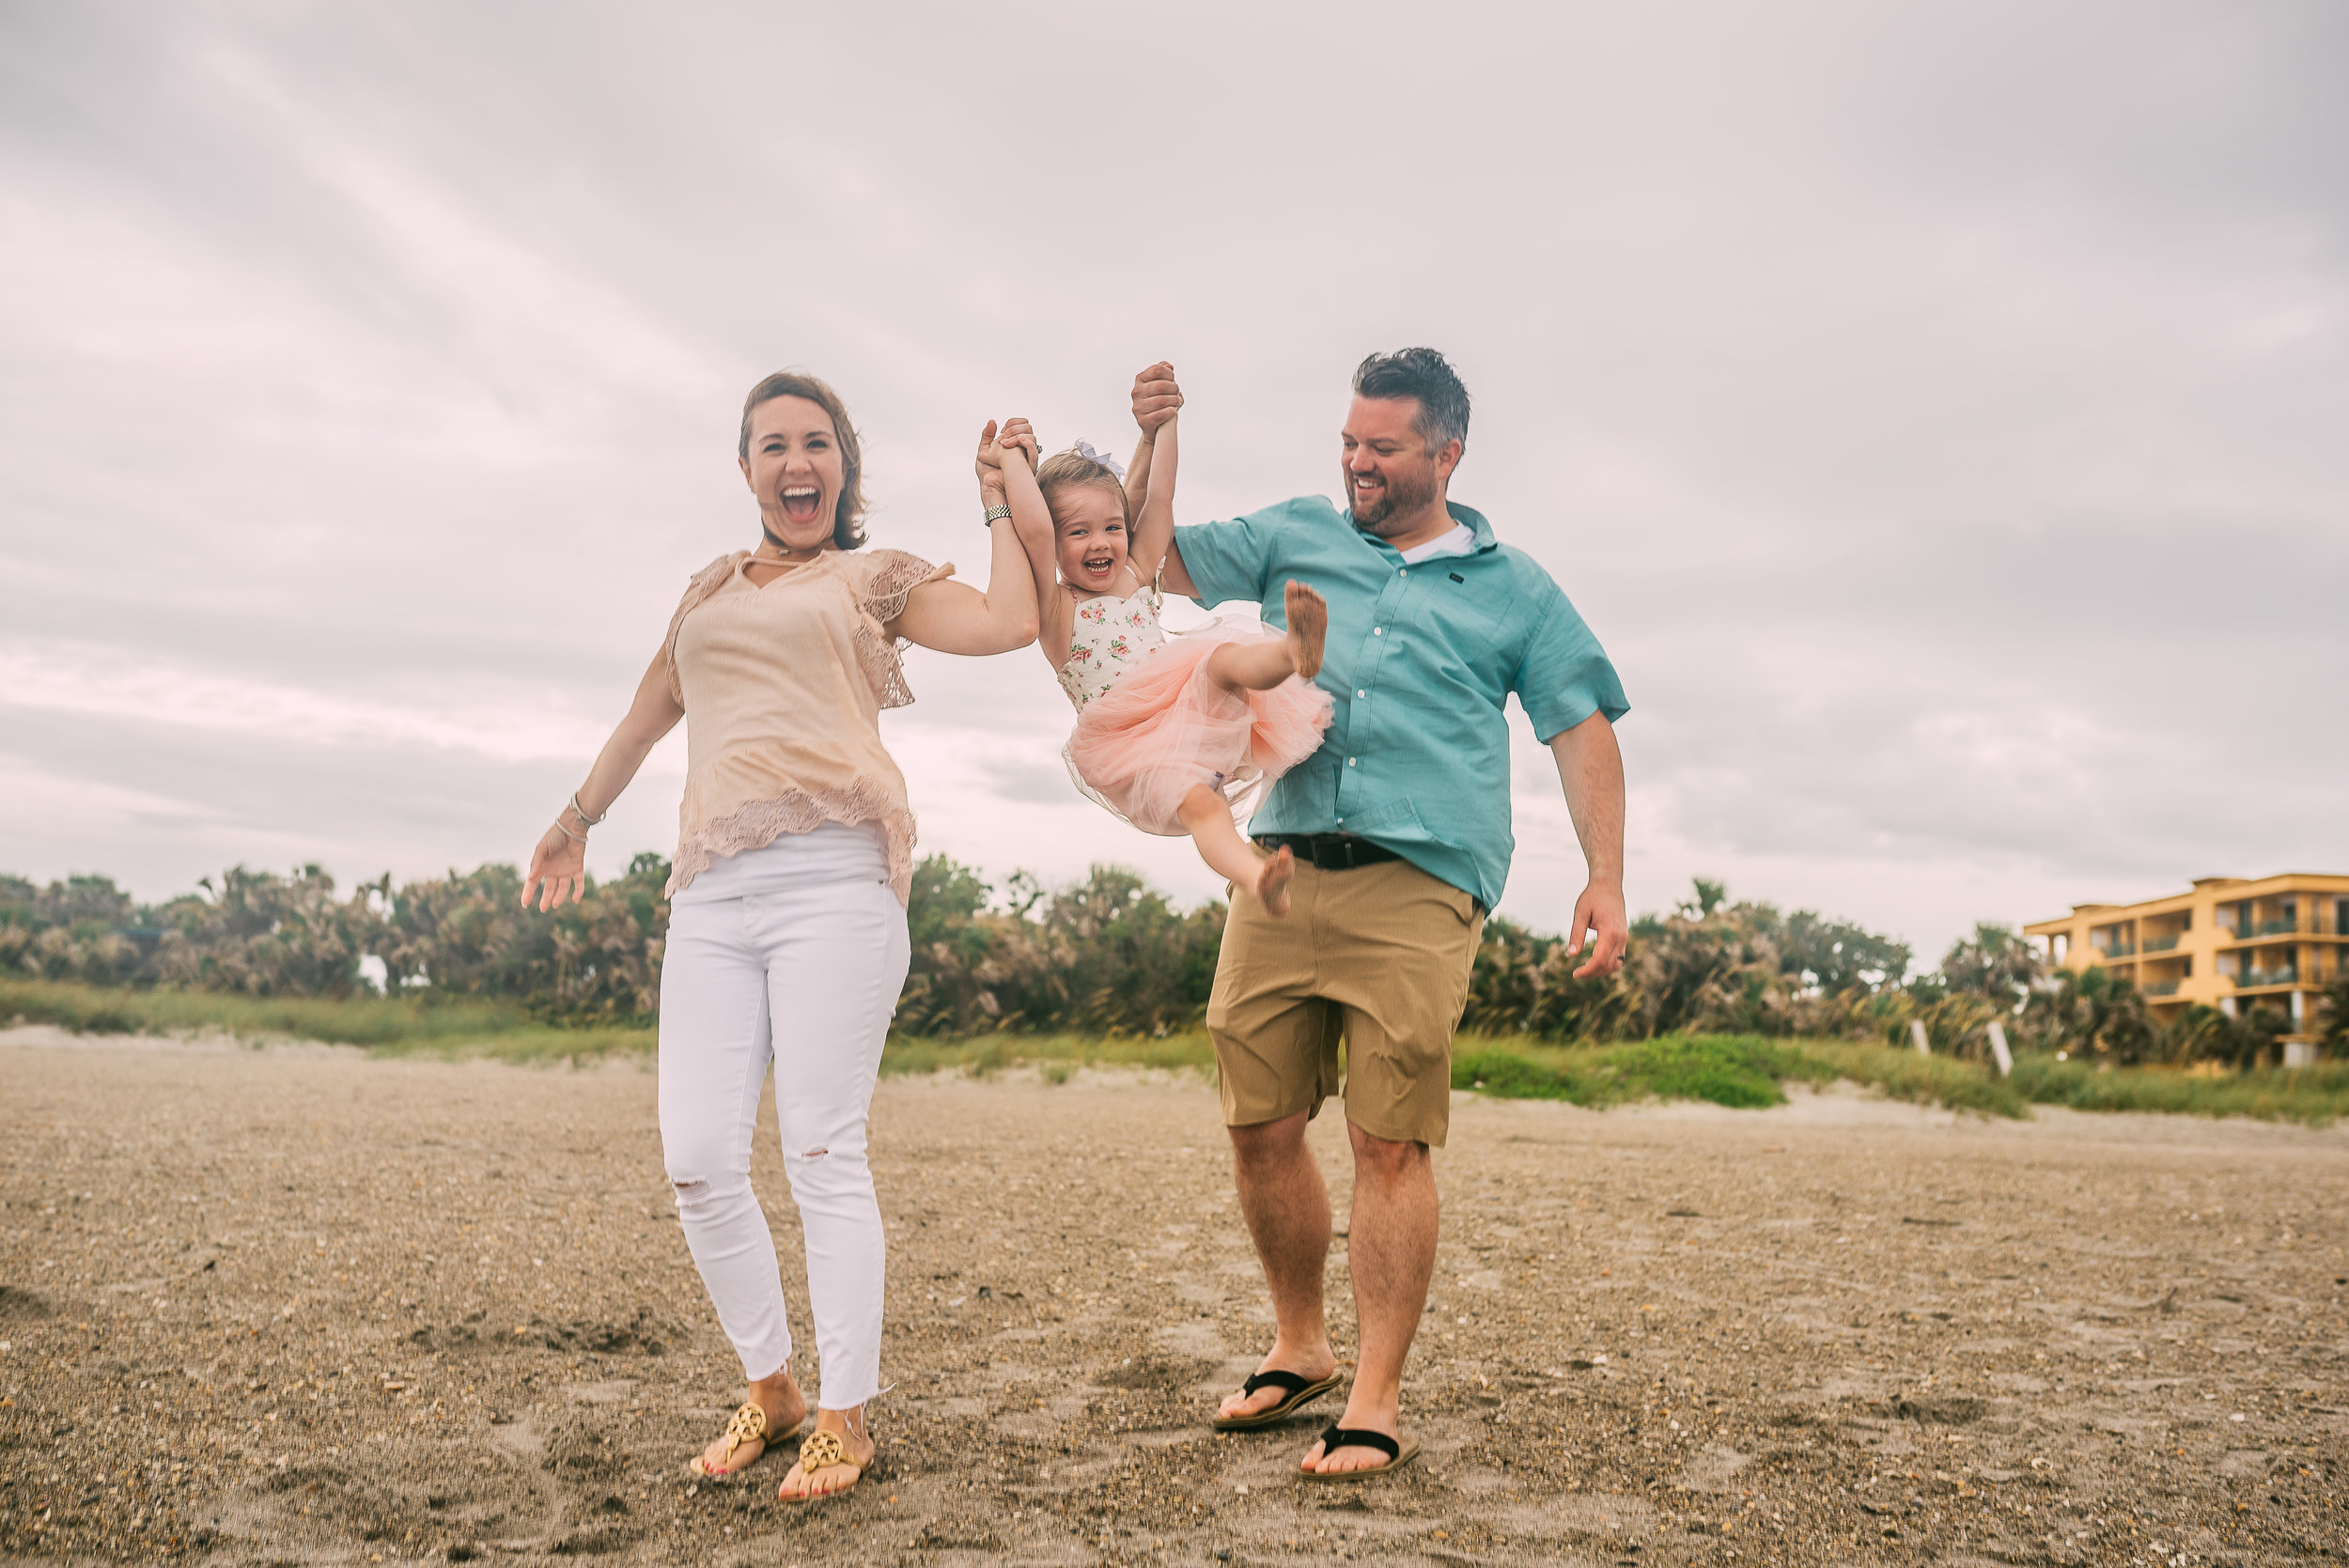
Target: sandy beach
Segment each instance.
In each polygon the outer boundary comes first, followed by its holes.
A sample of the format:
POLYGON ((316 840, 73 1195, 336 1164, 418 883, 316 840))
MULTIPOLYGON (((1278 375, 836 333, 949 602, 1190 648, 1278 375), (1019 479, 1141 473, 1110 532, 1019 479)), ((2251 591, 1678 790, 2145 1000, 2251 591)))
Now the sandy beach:
MULTIPOLYGON (((1335 1400, 1272 1433, 1215 1437, 1202 1419, 1261 1353, 1270 1317, 1233 1199, 1214 1094, 1203 1081, 1121 1074, 884 1080, 875 1109, 875 1163, 892 1241, 879 1467, 850 1498, 812 1511, 777 1505, 772 1457, 739 1484, 692 1484, 683 1463, 723 1422, 740 1383, 680 1239, 661 1165, 647 1063, 574 1070, 377 1060, 346 1049, 86 1039, 22 1028, 0 1037, 0 1552, 26 1560, 339 1563, 541 1560, 772 1564, 850 1562, 2304 1563, 2348 1558, 2349 1131, 2043 1111, 2030 1123, 1982 1122, 1832 1091, 1764 1113, 1669 1106, 1606 1112, 1460 1096, 1440 1172, 1443 1246, 1406 1413, 1426 1452, 1403 1476, 1361 1487, 1305 1486, 1289 1472, 1335 1400)), ((797 1234, 769 1116, 755 1172, 784 1258, 803 1379, 812 1359, 797 1234)), ((1328 1170, 1341 1170, 1334 1113, 1315 1129, 1328 1170)))

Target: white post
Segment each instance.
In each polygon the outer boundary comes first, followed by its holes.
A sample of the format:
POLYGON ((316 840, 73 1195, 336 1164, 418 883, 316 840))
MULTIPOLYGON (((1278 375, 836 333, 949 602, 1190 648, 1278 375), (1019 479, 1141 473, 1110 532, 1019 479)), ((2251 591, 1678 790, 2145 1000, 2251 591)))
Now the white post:
POLYGON ((2000 1078, 2011 1076, 2013 1063, 2008 1042, 2000 1020, 1993 1019, 1986 1026, 1987 1036, 2000 1078))
POLYGON ((1912 1019, 1909 1027, 1912 1041, 1916 1052, 1921 1055, 1929 1055, 1931 1050, 1925 1027, 1921 1020, 1912 1019))

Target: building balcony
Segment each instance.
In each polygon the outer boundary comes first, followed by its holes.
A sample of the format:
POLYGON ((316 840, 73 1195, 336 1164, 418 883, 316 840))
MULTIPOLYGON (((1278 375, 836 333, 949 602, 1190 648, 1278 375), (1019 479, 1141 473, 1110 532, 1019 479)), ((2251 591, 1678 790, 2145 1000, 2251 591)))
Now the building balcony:
POLYGON ((2232 977, 2235 987, 2241 989, 2293 986, 2298 985, 2296 967, 2274 970, 2244 971, 2232 977))
POLYGON ((2116 942, 2109 946, 2092 945, 2092 951, 2095 955, 2106 959, 2127 958, 2135 955, 2137 950, 2134 945, 2126 942, 2116 942))
POLYGON ((2172 933, 2166 936, 2149 939, 2142 943, 2142 951, 2146 954, 2152 954, 2169 952, 2177 948, 2183 939, 2183 933, 2172 933))
POLYGON ((2182 982, 2178 980, 2170 980, 2148 985, 2141 988, 2141 994, 2150 999, 2160 999, 2173 996, 2179 991, 2182 982))

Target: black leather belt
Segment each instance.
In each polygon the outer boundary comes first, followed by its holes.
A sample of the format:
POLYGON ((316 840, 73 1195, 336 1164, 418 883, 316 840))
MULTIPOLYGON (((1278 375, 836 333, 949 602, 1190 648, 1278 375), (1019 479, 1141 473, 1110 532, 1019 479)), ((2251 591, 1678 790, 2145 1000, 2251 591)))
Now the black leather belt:
POLYGON ((1326 871, 1340 871, 1403 859, 1397 852, 1352 835, 1272 833, 1254 835, 1254 842, 1269 850, 1288 847, 1297 860, 1326 871))

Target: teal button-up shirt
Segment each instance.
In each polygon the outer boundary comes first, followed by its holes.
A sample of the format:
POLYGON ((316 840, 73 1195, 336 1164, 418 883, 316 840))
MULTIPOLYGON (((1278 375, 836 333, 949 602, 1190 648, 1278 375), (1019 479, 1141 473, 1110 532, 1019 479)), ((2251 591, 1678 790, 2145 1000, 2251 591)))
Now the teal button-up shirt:
POLYGON ((1325 661, 1316 682, 1334 698, 1334 715, 1321 749, 1277 782, 1250 827, 1256 833, 1352 833, 1388 848, 1492 908, 1501 896, 1513 850, 1507 698, 1517 695, 1543 743, 1597 713, 1618 721, 1629 708, 1615 671, 1596 639, 1547 570, 1522 551, 1499 544, 1482 514, 1455 504, 1449 512, 1474 534, 1474 552, 1408 565, 1391 545, 1356 528, 1347 514, 1322 497, 1303 497, 1229 520, 1176 529, 1180 557, 1203 604, 1253 599, 1268 624, 1284 627, 1283 586, 1292 579, 1321 592, 1330 606, 1325 661))

